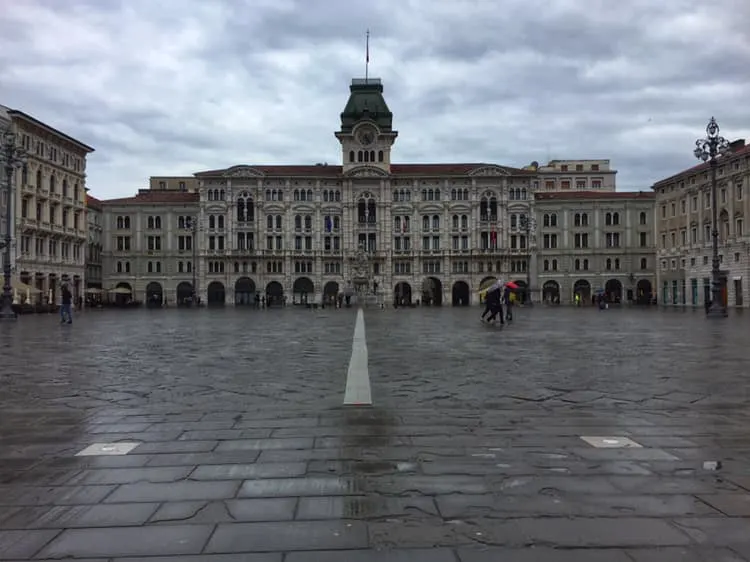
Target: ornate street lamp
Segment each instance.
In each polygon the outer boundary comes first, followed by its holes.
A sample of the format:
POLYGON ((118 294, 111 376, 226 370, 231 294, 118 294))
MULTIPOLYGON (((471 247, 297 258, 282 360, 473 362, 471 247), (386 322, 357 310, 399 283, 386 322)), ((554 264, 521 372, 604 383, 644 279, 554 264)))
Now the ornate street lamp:
POLYGON ((197 243, 198 221, 197 217, 191 216, 186 217, 186 227, 191 231, 192 259, 192 305, 197 307, 198 303, 197 272, 198 263, 197 262, 197 243))
POLYGON ((531 287, 531 263, 532 259, 531 246, 531 237, 536 229, 536 223, 535 219, 526 214, 520 216, 519 224, 521 229, 525 232, 526 238, 526 244, 528 252, 527 269, 527 284, 526 293, 528 298, 525 304, 528 306, 533 306, 531 287))
POLYGON ((0 308, 0 319, 15 319, 16 315, 12 308, 13 300, 11 281, 11 250, 12 242, 15 232, 14 199, 13 183, 14 169, 23 166, 26 155, 25 151, 16 144, 16 135, 7 130, 2 136, 2 146, 0 146, 0 161, 4 166, 6 185, 6 219, 4 240, 0 245, 3 250, 3 281, 2 304, 0 308))
POLYGON ((705 309, 708 317, 727 317, 727 310, 723 303, 720 273, 720 264, 718 248, 718 238, 719 234, 718 227, 717 178, 717 157, 724 155, 730 148, 729 142, 718 134, 720 129, 714 117, 712 117, 706 129, 707 137, 696 141, 695 156, 704 162, 708 161, 711 169, 711 196, 712 218, 712 296, 710 306, 705 309))

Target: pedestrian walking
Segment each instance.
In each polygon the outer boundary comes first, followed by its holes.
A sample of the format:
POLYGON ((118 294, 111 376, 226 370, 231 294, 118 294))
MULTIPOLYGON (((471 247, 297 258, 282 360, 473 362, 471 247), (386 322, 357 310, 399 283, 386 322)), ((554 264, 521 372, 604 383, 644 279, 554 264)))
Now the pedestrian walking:
POLYGON ((61 324, 63 323, 72 324, 72 307, 73 295, 69 289, 67 284, 63 284, 61 288, 61 303, 60 310, 61 320, 61 324))

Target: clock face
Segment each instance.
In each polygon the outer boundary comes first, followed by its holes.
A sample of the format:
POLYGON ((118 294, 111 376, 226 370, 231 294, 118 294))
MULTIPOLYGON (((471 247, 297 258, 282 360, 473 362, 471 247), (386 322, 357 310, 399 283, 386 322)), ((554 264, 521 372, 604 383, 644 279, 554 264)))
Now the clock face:
POLYGON ((375 138, 375 133, 370 129, 365 129, 359 133, 358 137, 360 143, 364 146, 368 146, 374 142, 375 138))

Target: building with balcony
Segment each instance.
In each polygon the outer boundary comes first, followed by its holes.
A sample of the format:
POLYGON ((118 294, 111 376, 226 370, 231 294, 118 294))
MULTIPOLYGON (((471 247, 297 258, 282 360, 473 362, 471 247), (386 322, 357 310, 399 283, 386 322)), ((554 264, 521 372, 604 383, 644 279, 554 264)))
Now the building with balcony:
MULTIPOLYGON (((106 288, 129 287, 139 301, 158 293, 171 302, 182 300, 193 289, 191 276, 195 273, 196 292, 204 302, 246 304, 258 293, 272 300, 329 300, 352 286, 356 256, 361 249, 368 253, 373 289, 385 302, 414 302, 466 304, 477 303, 480 284, 495 276, 516 280, 522 286, 529 284, 532 297, 540 299, 537 251, 539 239, 525 224, 544 221, 535 207, 534 192, 550 173, 534 165, 522 168, 486 163, 401 164, 392 162, 392 151, 398 136, 380 79, 354 80, 336 135, 341 147, 341 165, 240 165, 195 173, 192 177, 151 177, 149 188, 130 198, 103 202, 105 231, 104 272, 106 288), (193 246, 187 246, 185 216, 196 216, 195 263, 190 262, 193 246)), ((572 178, 586 178, 586 185, 571 188, 572 195, 595 189, 603 197, 614 188, 614 173, 607 160, 570 160, 572 178)), ((577 202, 550 199, 546 204, 573 208, 577 202)), ((622 213, 624 199, 612 205, 622 213)), ((599 205, 592 198, 585 205, 599 205)), ((560 279, 562 293, 567 281, 560 279)))
MULTIPOLYGON (((652 186, 656 196, 656 222, 659 299, 662 306, 701 307, 710 299, 712 257, 712 223, 711 176, 709 164, 703 163, 657 182, 652 186)), ((728 307, 747 308, 750 304, 750 235, 746 221, 750 213, 750 147, 741 139, 731 143, 730 152, 718 159, 717 166, 718 233, 720 266, 726 282, 724 296, 728 307)))
POLYGON ((87 245, 86 190, 86 158, 94 149, 83 143, 21 111, 0 106, 0 114, 28 155, 28 162, 14 175, 15 211, 15 244, 13 258, 13 278, 38 290, 37 299, 42 302, 47 299, 54 303, 58 302, 60 282, 69 282, 75 298, 82 297, 85 286, 85 262, 87 245))
POLYGON ((547 302, 574 303, 577 294, 582 302, 589 303, 596 292, 603 292, 610 302, 650 303, 656 281, 654 227, 654 194, 649 192, 540 192, 535 195, 536 241, 536 267, 542 301, 547 302))
POLYGON ((87 194, 87 219, 88 237, 86 259, 86 273, 85 277, 87 289, 103 289, 102 253, 104 235, 103 226, 103 217, 101 201, 87 194))

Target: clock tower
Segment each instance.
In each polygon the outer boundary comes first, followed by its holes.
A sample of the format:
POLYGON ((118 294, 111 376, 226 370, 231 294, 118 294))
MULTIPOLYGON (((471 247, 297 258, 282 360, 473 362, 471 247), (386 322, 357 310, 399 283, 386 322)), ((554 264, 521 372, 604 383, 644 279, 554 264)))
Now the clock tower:
POLYGON ((398 134, 392 127, 392 114, 387 105, 383 96, 383 85, 379 78, 367 78, 365 79, 353 79, 350 88, 350 95, 344 110, 341 114, 341 129, 335 133, 342 146, 342 164, 344 173, 352 169, 365 166, 378 168, 390 174, 391 148, 398 134))

